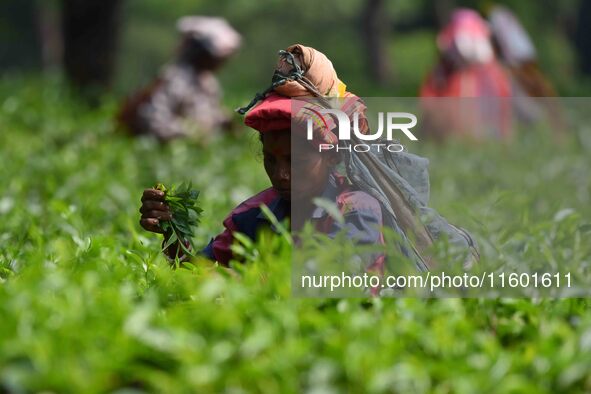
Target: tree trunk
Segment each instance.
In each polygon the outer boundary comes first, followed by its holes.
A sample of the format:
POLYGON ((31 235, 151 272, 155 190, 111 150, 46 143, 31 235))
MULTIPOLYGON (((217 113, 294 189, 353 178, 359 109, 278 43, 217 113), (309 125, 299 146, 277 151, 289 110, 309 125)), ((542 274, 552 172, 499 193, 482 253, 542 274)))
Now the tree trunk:
POLYGON ((15 0, 0 0, 0 70, 13 69, 37 69, 41 63, 39 45, 39 35, 37 34, 36 13, 35 3, 33 1, 15 0))
POLYGON ((383 0, 366 0, 364 9, 362 12, 362 32, 366 49, 366 56, 368 64, 368 68, 371 76, 374 81, 380 84, 386 84, 390 78, 390 68, 386 44, 389 34, 388 24, 383 0))
POLYGON ((577 49, 580 71, 587 75, 591 75, 591 26, 588 21, 591 21, 591 1, 587 0, 580 0, 577 25, 575 36, 575 45, 577 49))
POLYGON ((62 0, 63 7, 62 22, 62 28, 64 43, 64 66, 66 75, 73 85, 88 92, 97 93, 110 87, 114 69, 120 21, 121 5, 123 0, 62 0))
POLYGON ((54 1, 46 1, 37 0, 37 18, 39 34, 39 39, 41 46, 41 58, 44 71, 49 72, 59 69, 62 65, 63 49, 63 41, 60 28, 60 16, 58 4, 54 1))

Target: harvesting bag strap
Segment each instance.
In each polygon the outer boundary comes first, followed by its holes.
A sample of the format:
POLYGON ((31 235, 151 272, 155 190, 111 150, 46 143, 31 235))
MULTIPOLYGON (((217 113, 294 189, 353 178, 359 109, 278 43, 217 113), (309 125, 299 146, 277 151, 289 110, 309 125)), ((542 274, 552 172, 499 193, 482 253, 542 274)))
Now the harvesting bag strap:
MULTIPOLYGON (((384 163, 382 159, 369 152, 365 154, 358 155, 351 153, 346 155, 345 159, 348 177, 358 187, 371 195, 379 201, 392 219, 389 224, 403 237, 402 249, 411 249, 405 253, 414 261, 420 271, 425 271, 434 269, 438 263, 429 255, 428 250, 433 244, 433 238, 427 229, 418 219, 416 210, 405 195, 394 181, 393 176, 394 169, 384 163)), ((351 144, 359 143, 356 136, 351 136, 351 144)))
MULTIPOLYGON (((386 212, 384 223, 395 229, 402 236, 401 248, 406 255, 414 260, 419 270, 430 270, 436 268, 438 264, 429 251, 435 240, 446 237, 451 245, 466 254, 463 264, 466 268, 477 262, 480 256, 475 241, 467 231, 450 223, 435 210, 428 206, 429 193, 428 160, 424 158, 405 152, 390 153, 383 150, 381 154, 370 152, 358 155, 352 153, 346 154, 345 159, 348 176, 355 185, 381 202, 386 212), (404 249, 410 249, 409 253, 404 249)), ((354 135, 350 143, 360 143, 354 135)))

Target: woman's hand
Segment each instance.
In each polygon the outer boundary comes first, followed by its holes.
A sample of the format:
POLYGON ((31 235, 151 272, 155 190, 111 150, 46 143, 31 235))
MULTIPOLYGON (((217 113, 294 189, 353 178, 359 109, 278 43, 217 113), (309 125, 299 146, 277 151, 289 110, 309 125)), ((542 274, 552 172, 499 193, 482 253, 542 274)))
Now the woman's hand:
MULTIPOLYGON (((145 230, 157 233, 164 234, 163 247, 165 246, 172 232, 164 233, 160 225, 160 220, 172 220, 172 214, 169 206, 164 201, 165 194, 162 191, 152 188, 144 190, 141 201, 143 202, 140 211, 141 215, 140 224, 145 230)), ((186 261, 190 258, 182 252, 178 240, 165 249, 164 253, 170 260, 174 260, 176 256, 182 261, 186 261)))
POLYGON ((157 233, 164 233, 160 225, 160 220, 171 220, 171 212, 169 206, 164 201, 165 193, 156 189, 151 188, 149 189, 145 189, 141 198, 142 204, 140 209, 141 217, 140 224, 145 230, 157 233))

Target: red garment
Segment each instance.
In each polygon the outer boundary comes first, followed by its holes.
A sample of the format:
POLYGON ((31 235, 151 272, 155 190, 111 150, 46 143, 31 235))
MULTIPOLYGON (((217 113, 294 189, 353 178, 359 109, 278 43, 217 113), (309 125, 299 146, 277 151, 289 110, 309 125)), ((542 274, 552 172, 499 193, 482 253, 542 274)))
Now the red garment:
POLYGON ((485 21, 475 11, 468 9, 458 9, 453 12, 449 22, 437 36, 437 43, 440 54, 440 59, 438 64, 426 79, 420 90, 421 104, 423 111, 423 133, 442 138, 452 134, 480 138, 493 136, 500 139, 505 139, 511 135, 511 104, 509 98, 511 94, 510 80, 501 66, 496 60, 490 38, 490 31, 485 21), (449 98, 447 99, 429 100, 428 98, 449 98))
POLYGON ((421 101, 425 122, 424 133, 441 138, 450 135, 459 135, 468 136, 478 139, 489 137, 494 137, 500 139, 506 139, 512 136, 511 117, 511 87, 509 79, 504 70, 498 62, 494 60, 483 64, 473 64, 458 70, 448 71, 441 64, 430 74, 420 90, 421 101), (429 100, 429 98, 450 98, 444 99, 429 100))
POLYGON ((511 97, 511 89, 508 77, 501 65, 496 61, 492 61, 484 64, 475 64, 468 66, 464 69, 450 71, 446 71, 442 65, 438 65, 434 71, 429 75, 420 90, 420 97, 511 97))
POLYGON ((281 215, 276 211, 279 206, 273 203, 278 202, 279 196, 278 192, 273 188, 269 188, 245 200, 233 210, 223 222, 224 227, 224 231, 215 237, 202 252, 206 256, 227 266, 233 255, 231 247, 234 241, 233 233, 237 231, 245 234, 253 239, 255 238, 257 229, 261 222, 267 222, 261 216, 260 206, 264 204, 270 207, 272 211, 281 221, 286 214, 281 215))
POLYGON ((291 99, 271 92, 265 99, 260 102, 247 113, 244 119, 244 123, 248 126, 260 132, 277 131, 291 128, 291 99))

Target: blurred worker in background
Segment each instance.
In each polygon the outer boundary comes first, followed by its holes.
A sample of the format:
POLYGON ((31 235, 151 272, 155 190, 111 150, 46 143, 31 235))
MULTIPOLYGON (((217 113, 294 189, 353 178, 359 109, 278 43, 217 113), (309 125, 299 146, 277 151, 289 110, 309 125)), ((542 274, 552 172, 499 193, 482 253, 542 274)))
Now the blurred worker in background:
POLYGON ((545 97, 553 97, 557 96, 555 89, 541 71, 538 65, 536 50, 530 37, 515 15, 504 6, 497 5, 492 8, 489 14, 489 22, 495 51, 500 62, 504 65, 510 77, 512 96, 516 97, 513 101, 513 108, 516 116, 519 121, 526 123, 547 119, 555 126, 554 130, 561 130, 560 124, 560 112, 557 101, 552 99, 541 99, 545 97))
POLYGON ((437 46, 440 54, 438 63, 427 77, 420 90, 421 102, 425 120, 423 130, 424 134, 440 139, 453 135, 472 138, 477 140, 490 137, 507 140, 511 135, 511 104, 509 98, 511 94, 511 87, 508 75, 496 59, 487 24, 475 11, 467 9, 458 9, 453 12, 449 22, 437 36, 437 46), (446 97, 449 99, 429 99, 446 97))
POLYGON ((206 143, 215 132, 230 127, 230 117, 221 109, 220 101, 222 92, 214 73, 240 47, 241 37, 223 18, 196 16, 187 16, 178 20, 177 27, 182 36, 182 40, 176 59, 164 67, 158 78, 150 85, 137 93, 124 103, 118 115, 118 123, 134 135, 151 135, 163 142, 180 137, 188 137, 206 143))

